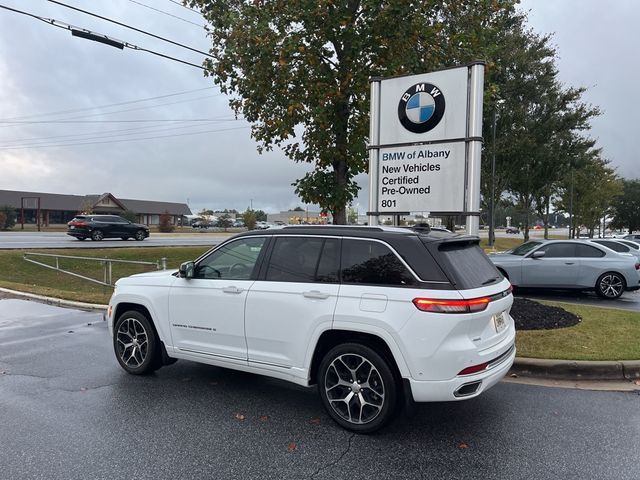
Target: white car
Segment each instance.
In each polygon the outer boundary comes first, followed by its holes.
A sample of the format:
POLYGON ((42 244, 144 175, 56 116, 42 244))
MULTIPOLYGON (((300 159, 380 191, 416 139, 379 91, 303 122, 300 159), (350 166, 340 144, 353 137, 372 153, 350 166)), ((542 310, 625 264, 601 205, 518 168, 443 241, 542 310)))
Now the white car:
POLYGON ((511 285, 495 268, 478 245, 478 237, 433 234, 400 228, 374 227, 301 226, 243 233, 234 237, 192 262, 185 262, 178 271, 145 273, 118 280, 109 305, 108 322, 118 363, 130 374, 146 374, 178 358, 275 377, 306 386, 317 384, 322 403, 331 417, 345 428, 362 433, 376 431, 388 422, 404 402, 405 394, 417 402, 452 401, 475 397, 498 382, 508 371, 515 357, 515 327, 509 312, 512 305, 511 285))
POLYGON ((595 290, 598 295, 607 299, 616 299, 626 291, 640 290, 640 264, 635 256, 626 253, 620 254, 598 243, 606 241, 558 240, 535 240, 523 244, 512 250, 502 253, 488 256, 504 276, 508 278, 514 287, 595 290))

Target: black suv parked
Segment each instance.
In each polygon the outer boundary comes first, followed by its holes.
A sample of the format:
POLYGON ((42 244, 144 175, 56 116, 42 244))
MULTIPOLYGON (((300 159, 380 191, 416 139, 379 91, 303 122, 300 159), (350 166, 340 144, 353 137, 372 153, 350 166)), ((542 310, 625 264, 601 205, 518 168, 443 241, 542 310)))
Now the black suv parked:
POLYGON ((149 229, 146 225, 132 223, 124 218, 113 215, 77 215, 68 224, 68 230, 67 234, 75 237, 79 240, 84 240, 90 238, 95 241, 99 241, 105 238, 119 238, 126 240, 133 238, 138 241, 142 241, 149 236, 149 229))

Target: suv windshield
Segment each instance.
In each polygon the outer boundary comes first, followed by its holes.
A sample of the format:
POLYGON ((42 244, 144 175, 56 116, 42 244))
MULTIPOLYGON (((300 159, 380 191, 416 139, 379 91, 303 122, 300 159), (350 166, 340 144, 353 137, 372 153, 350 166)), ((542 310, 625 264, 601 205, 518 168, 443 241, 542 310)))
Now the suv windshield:
POLYGON ((505 253, 508 253, 514 255, 523 256, 530 252, 532 250, 542 244, 539 242, 527 242, 515 248, 516 249, 509 250, 505 253))

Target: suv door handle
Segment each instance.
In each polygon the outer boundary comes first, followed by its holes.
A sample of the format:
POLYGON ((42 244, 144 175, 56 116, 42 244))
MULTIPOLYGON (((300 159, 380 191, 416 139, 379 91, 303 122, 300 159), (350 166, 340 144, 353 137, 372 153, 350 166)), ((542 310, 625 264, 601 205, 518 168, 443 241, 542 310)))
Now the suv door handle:
POLYGON ((313 291, 309 291, 303 292, 303 296, 307 298, 316 299, 325 299, 329 298, 330 294, 329 293, 325 293, 317 290, 311 290, 313 291))
POLYGON ((223 292, 226 293, 235 294, 239 294, 243 292, 243 290, 244 289, 233 286, 231 286, 223 288, 223 292))
POLYGON ((565 262, 566 265, 572 265, 576 262, 565 262))

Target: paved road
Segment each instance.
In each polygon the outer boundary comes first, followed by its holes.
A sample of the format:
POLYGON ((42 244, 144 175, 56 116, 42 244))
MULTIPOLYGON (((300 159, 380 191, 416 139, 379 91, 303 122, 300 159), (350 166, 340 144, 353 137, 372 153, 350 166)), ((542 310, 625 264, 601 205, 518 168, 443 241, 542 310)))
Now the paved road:
POLYGON ((634 393, 593 392, 501 383, 478 399, 448 404, 424 404, 376 436, 355 436, 337 427, 324 413, 314 391, 267 378, 181 361, 146 378, 127 375, 116 365, 102 314, 81 312, 22 301, 0 299, 0 452, 0 477, 10 479, 99 479, 116 478, 161 479, 211 478, 238 479, 514 479, 638 479, 640 475, 640 396, 634 393))
POLYGON ((141 242, 133 240, 123 241, 119 239, 108 239, 98 242, 94 242, 90 240, 80 241, 61 232, 0 232, 0 249, 70 248, 104 248, 178 246, 188 246, 215 245, 232 235, 218 235, 205 232, 181 235, 152 233, 149 238, 141 242))

